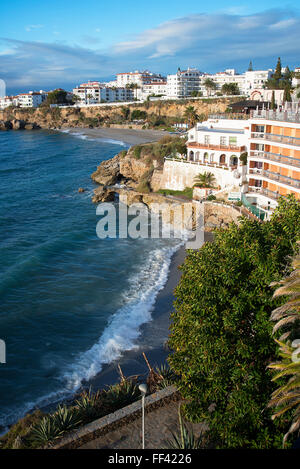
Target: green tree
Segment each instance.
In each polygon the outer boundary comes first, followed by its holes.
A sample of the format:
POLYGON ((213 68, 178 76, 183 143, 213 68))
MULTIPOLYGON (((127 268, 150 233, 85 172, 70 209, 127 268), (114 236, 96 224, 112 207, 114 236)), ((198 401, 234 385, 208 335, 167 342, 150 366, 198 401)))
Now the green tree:
POLYGON ((58 89, 51 92, 49 92, 46 100, 46 104, 64 104, 68 102, 67 99, 67 93, 66 91, 61 89, 58 89))
POLYGON ((210 172, 203 172, 205 173, 200 173, 196 176, 194 178, 195 185, 199 187, 208 188, 214 187, 214 185, 216 181, 214 174, 210 172))
POLYGON ((273 422, 267 404, 274 389, 270 371, 265 368, 276 355, 276 348, 269 319, 271 311, 281 303, 277 298, 273 299, 270 283, 279 279, 283 273, 300 235, 300 203, 291 195, 286 199, 281 199, 270 221, 264 223, 243 218, 239 226, 233 224, 226 230, 217 230, 214 243, 205 243, 201 249, 190 251, 182 267, 182 277, 175 291, 175 311, 172 315, 171 335, 168 343, 173 352, 169 356, 170 367, 180 376, 179 389, 188 402, 185 407, 185 416, 193 421, 207 422, 211 438, 219 448, 267 448, 280 447, 283 435, 286 431, 286 423, 279 418, 273 422))
POLYGON ((271 104, 271 109, 274 110, 276 109, 275 95, 275 91, 273 89, 272 93, 271 104))
POLYGON ((290 102, 292 101, 290 91, 290 87, 288 86, 286 86, 284 90, 283 101, 284 102, 290 102))
POLYGON ((197 112, 193 106, 187 106, 184 112, 184 116, 187 120, 190 127, 193 127, 199 119, 197 112))
POLYGON ((281 69, 282 69, 281 60, 279 56, 278 58, 274 74, 273 75, 273 79, 278 80, 280 80, 282 78, 282 74, 281 69))
POLYGON ((216 90, 217 86, 215 82, 212 79, 208 78, 204 80, 204 85, 207 91, 207 94, 210 95, 213 90, 216 90))
POLYGON ((228 95, 238 95, 240 91, 239 90, 238 85, 235 83, 225 83, 224 85, 223 83, 221 90, 223 94, 228 95))
POLYGON ((253 68, 252 61, 250 60, 248 68, 248 71, 253 71, 253 68))

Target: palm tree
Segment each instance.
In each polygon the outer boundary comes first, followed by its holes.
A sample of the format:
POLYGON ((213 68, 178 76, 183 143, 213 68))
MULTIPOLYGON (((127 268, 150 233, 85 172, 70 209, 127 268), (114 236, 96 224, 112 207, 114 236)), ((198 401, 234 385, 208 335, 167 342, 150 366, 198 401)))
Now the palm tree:
POLYGON ((187 120, 190 127, 193 127, 199 119, 197 112, 193 106, 187 106, 184 113, 184 116, 187 120))
POLYGON ((204 81, 204 85, 207 91, 207 93, 210 97, 210 94, 212 90, 216 90, 216 84, 212 79, 208 78, 204 81))
POLYGON ((289 300, 273 311, 270 320, 277 321, 273 329, 273 333, 282 328, 285 331, 279 342, 276 340, 280 348, 279 353, 281 357, 281 361, 269 365, 270 368, 278 372, 273 378, 274 381, 290 378, 286 382, 273 392, 272 397, 268 406, 277 408, 272 416, 272 420, 293 409, 293 418, 290 427, 283 440, 284 445, 289 435, 300 429, 300 363, 299 352, 300 343, 296 340, 292 342, 288 339, 292 334, 299 338, 300 302, 300 255, 298 254, 294 259, 292 263, 293 272, 279 283, 279 288, 274 292, 274 297, 287 296, 289 300), (294 330, 298 328, 298 331, 294 330))
POLYGON ((204 172, 203 174, 201 173, 194 177, 195 185, 199 187, 203 187, 208 188, 214 187, 215 182, 216 182, 214 174, 210 172, 204 172))

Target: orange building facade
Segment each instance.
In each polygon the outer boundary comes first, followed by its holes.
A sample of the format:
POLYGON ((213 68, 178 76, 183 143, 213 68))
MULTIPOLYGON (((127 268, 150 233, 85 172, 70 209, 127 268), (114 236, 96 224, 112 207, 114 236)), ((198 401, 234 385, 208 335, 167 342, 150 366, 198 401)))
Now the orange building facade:
POLYGON ((295 197, 300 200, 300 117, 299 113, 270 111, 258 111, 253 113, 250 123, 248 170, 249 184, 247 198, 253 199, 252 202, 263 210, 268 211, 276 207, 278 198, 293 193, 295 197))

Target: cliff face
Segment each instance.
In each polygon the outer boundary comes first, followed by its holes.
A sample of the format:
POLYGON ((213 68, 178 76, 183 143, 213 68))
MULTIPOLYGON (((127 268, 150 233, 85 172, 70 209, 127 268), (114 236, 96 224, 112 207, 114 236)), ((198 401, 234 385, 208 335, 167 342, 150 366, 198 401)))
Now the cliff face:
POLYGON ((94 181, 101 185, 101 187, 95 190, 95 195, 92 201, 97 202, 105 200, 108 195, 107 187, 116 184, 126 184, 127 187, 133 189, 137 189, 142 180, 147 180, 152 190, 158 190, 160 186, 160 174, 162 174, 162 170, 157 161, 146 157, 137 158, 134 154, 134 146, 126 152, 125 149, 113 158, 102 162, 91 176, 94 181))
MULTIPOLYGON (((120 106, 103 106, 83 108, 47 108, 43 107, 35 109, 27 109, 13 108, 0 111, 0 130, 41 128, 45 129, 58 128, 101 126, 115 122, 125 122, 122 113, 123 106, 120 102, 120 106)), ((183 117, 186 107, 192 105, 199 114, 207 115, 211 113, 219 113, 225 111, 229 103, 229 99, 221 98, 223 99, 207 100, 165 101, 148 102, 141 104, 134 104, 127 106, 131 111, 136 110, 146 111, 148 115, 178 118, 179 119, 183 117)))

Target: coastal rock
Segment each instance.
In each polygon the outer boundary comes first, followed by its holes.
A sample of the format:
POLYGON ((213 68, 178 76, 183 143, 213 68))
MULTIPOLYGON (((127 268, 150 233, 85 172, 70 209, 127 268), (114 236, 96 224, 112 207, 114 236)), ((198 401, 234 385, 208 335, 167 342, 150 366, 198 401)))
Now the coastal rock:
POLYGON ((81 187, 78 189, 78 193, 82 193, 85 192, 85 189, 81 187))
POLYGON ((115 197, 115 191, 106 187, 102 185, 100 186, 94 190, 94 196, 92 197, 92 201, 93 203, 97 203, 109 201, 114 201, 115 197))
POLYGON ((9 121, 0 121, 0 130, 8 130, 12 129, 12 123, 9 121))
POLYGON ((15 119, 13 121, 12 119, 11 125, 12 123, 12 128, 15 130, 20 130, 25 128, 25 122, 23 120, 15 119))
POLYGON ((120 173, 119 156, 117 155, 110 160, 104 161, 98 166, 96 171, 90 177, 96 182, 102 185, 110 185, 115 184, 118 180, 120 173))

